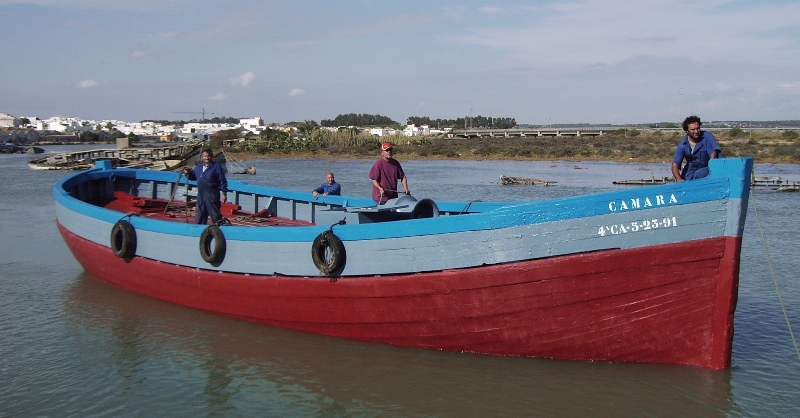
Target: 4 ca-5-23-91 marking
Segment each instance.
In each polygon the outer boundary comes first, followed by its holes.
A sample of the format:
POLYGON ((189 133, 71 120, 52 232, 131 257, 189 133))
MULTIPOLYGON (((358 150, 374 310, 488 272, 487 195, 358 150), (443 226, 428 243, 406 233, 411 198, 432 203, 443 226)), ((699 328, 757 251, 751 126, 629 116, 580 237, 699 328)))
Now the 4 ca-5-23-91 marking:
POLYGON ((598 235, 603 236, 607 234, 615 235, 633 232, 645 231, 662 228, 668 228, 677 226, 677 222, 676 217, 665 217, 660 219, 656 218, 629 222, 631 223, 626 223, 600 226, 599 228, 598 235))

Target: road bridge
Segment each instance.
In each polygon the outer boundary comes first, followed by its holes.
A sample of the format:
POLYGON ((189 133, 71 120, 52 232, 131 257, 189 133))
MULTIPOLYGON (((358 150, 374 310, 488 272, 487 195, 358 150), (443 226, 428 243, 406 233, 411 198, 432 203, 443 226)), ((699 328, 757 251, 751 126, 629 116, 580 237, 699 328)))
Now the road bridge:
POLYGON ((450 134, 451 137, 471 138, 476 138, 511 137, 554 137, 567 136, 572 137, 589 136, 593 137, 600 136, 614 129, 600 128, 514 128, 510 129, 461 129, 453 130, 450 134))

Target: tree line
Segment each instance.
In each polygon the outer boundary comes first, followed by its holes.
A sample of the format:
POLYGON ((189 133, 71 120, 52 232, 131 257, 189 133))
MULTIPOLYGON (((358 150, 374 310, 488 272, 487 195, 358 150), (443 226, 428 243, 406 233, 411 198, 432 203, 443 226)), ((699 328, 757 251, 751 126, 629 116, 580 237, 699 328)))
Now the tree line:
POLYGON ((180 120, 176 120, 174 121, 164 120, 146 119, 141 121, 140 123, 150 122, 159 124, 164 125, 183 125, 187 123, 200 123, 223 124, 238 124, 241 118, 238 118, 222 116, 220 117, 208 118, 203 120, 199 119, 192 119, 188 121, 180 120))
POLYGON ((475 117, 468 117, 453 119, 437 119, 433 120, 428 117, 424 117, 412 116, 407 119, 407 124, 413 124, 418 126, 426 124, 435 128, 455 128, 453 129, 463 128, 511 129, 517 126, 516 118, 492 117, 485 117, 479 115, 475 117))
POLYGON ((341 114, 333 119, 325 119, 321 120, 320 125, 324 127, 353 126, 394 126, 399 125, 397 122, 386 116, 366 114, 359 114, 352 113, 348 114, 341 114))
MULTIPOLYGON (((485 117, 479 115, 475 117, 466 117, 454 119, 432 119, 426 116, 414 116, 407 118, 406 124, 419 126, 424 125, 428 125, 435 128, 478 128, 509 129, 517 126, 516 118, 496 117, 485 117)), ((324 127, 353 126, 365 127, 368 126, 380 126, 384 127, 389 126, 400 127, 400 124, 388 117, 378 115, 349 113, 351 114, 341 114, 333 119, 323 119, 319 124, 324 127)))

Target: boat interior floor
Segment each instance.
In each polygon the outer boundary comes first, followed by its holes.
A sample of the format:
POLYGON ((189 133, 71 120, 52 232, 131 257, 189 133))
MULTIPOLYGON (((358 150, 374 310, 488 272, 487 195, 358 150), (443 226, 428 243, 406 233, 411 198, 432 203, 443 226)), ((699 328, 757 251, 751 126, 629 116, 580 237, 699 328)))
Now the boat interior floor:
MULTIPOLYGON (((171 201, 139 197, 122 192, 115 192, 114 198, 100 198, 92 200, 88 203, 125 214, 132 214, 150 218, 177 222, 194 223, 195 215, 195 202, 171 201)), ((271 216, 265 208, 257 213, 242 211, 240 205, 226 202, 221 205, 222 216, 235 226, 311 226, 315 224, 309 222, 279 217, 271 216)))

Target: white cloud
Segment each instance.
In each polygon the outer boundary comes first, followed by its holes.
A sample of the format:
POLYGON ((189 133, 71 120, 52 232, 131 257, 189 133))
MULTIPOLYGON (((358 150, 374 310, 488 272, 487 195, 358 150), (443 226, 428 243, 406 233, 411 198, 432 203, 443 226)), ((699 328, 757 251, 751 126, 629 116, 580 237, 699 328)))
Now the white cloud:
POLYGON ((139 50, 132 52, 131 57, 133 59, 138 59, 142 58, 146 55, 144 51, 139 50))
POLYGON ((499 7, 495 6, 485 6, 487 7, 482 7, 477 10, 482 14, 487 15, 495 15, 504 14, 505 10, 499 7))
POLYGON ((253 72, 247 72, 239 76, 231 77, 229 80, 231 85, 237 86, 235 85, 247 86, 255 77, 253 72))
POLYGON ((209 100, 218 101, 222 101, 227 99, 227 96, 224 94, 220 92, 219 91, 216 95, 209 97, 209 100))
POLYGON ((296 88, 295 88, 290 91, 289 96, 291 97, 303 95, 306 93, 304 90, 296 88))
POLYGON ((93 87, 99 85, 99 83, 93 79, 88 79, 80 82, 77 86, 79 88, 83 89, 93 87))
POLYGON ((778 83, 778 88, 792 92, 800 92, 800 81, 796 81, 794 82, 779 84, 778 83))

